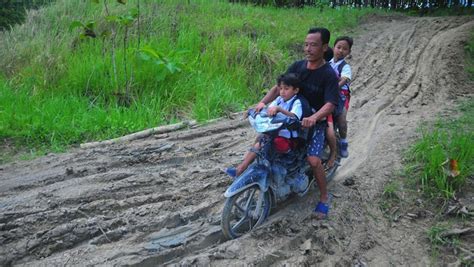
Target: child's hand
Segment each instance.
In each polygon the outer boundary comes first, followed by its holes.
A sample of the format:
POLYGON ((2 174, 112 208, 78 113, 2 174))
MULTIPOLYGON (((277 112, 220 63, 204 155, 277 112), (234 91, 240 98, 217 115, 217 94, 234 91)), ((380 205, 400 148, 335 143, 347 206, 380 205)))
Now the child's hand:
POLYGON ((255 111, 258 112, 259 112, 265 107, 265 103, 261 102, 259 102, 255 107, 255 111))
POLYGON ((272 116, 276 115, 276 112, 277 114, 280 110, 280 107, 278 106, 273 106, 267 109, 267 115, 272 116))

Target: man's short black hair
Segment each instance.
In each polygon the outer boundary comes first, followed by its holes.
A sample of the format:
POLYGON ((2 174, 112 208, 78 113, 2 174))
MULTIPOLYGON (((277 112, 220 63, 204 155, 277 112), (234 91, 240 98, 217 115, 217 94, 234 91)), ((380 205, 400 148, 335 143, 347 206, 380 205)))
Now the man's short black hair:
POLYGON ((309 29, 308 34, 320 33, 322 42, 324 44, 328 44, 330 39, 330 31, 326 28, 314 27, 316 28, 313 28, 309 29))
POLYGON ((334 43, 334 47, 337 43, 337 42, 341 41, 345 41, 349 44, 349 48, 351 49, 353 44, 353 39, 351 37, 347 36, 341 36, 337 38, 334 43))
POLYGON ((291 86, 295 88, 301 88, 301 83, 299 78, 297 74, 293 73, 287 73, 279 76, 277 80, 277 84, 280 85, 282 83, 288 86, 291 86))

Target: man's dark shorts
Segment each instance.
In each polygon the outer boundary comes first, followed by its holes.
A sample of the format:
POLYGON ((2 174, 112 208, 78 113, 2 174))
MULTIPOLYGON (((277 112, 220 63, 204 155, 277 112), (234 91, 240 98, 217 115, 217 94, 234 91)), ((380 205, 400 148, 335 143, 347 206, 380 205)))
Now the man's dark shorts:
POLYGON ((313 134, 311 140, 309 140, 307 154, 309 156, 313 156, 317 157, 321 159, 324 148, 325 140, 325 133, 327 125, 326 121, 322 122, 318 122, 314 127, 313 130, 313 134))

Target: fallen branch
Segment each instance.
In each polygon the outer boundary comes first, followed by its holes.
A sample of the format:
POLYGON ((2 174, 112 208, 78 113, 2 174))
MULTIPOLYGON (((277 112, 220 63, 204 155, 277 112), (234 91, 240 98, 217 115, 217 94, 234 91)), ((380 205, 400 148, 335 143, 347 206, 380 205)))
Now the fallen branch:
POLYGON ((473 229, 471 228, 465 228, 463 229, 453 229, 442 233, 441 236, 442 238, 447 237, 449 237, 455 235, 469 234, 469 233, 473 232, 473 229))
POLYGON ((473 251, 471 251, 460 246, 457 246, 457 250, 458 249, 467 254, 471 256, 472 256, 474 255, 473 251))
POLYGON ((186 121, 170 125, 161 126, 145 130, 124 136, 108 140, 95 142, 85 143, 80 145, 81 148, 90 148, 99 146, 104 145, 110 145, 116 143, 130 141, 148 137, 154 134, 161 134, 169 132, 174 131, 190 126, 196 125, 198 123, 194 120, 190 121, 186 121))

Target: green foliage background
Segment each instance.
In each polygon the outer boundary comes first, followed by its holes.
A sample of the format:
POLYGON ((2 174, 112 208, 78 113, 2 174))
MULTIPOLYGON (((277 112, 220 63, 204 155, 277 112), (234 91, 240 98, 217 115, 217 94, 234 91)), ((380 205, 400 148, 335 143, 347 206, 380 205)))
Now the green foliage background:
MULTIPOLYGON (((312 8, 282 9, 235 4, 222 1, 140 1, 140 24, 136 23, 129 28, 126 49, 123 45, 125 29, 106 20, 106 11, 102 2, 61 0, 40 9, 29 11, 24 24, 13 27, 11 31, 0 32, 0 138, 25 146, 59 148, 72 144, 115 137, 142 129, 186 119, 207 120, 230 112, 243 110, 261 97, 264 90, 272 86, 276 77, 294 60, 302 57, 302 45, 307 29, 313 26, 327 26, 335 37, 354 27, 361 16, 374 11, 367 9, 346 9, 321 11, 312 8), (137 51, 145 47, 157 51, 182 71, 174 72, 149 60, 137 51), (81 38, 79 28, 68 29, 73 21, 94 21, 97 38, 81 38), (105 35, 112 30, 116 30, 116 58, 118 83, 114 82, 110 35, 105 35), (124 98, 125 66, 134 73, 129 88, 131 93, 124 98)), ((114 1, 108 1, 108 11, 110 15, 120 16, 137 7, 138 1, 128 1, 124 6, 114 1)))
POLYGON ((44 5, 49 4, 55 0, 0 0, 0 31, 8 29, 12 26, 16 24, 20 24, 24 21, 25 17, 26 10, 38 8, 44 5))

